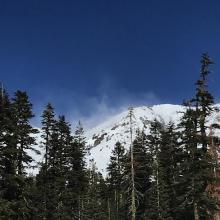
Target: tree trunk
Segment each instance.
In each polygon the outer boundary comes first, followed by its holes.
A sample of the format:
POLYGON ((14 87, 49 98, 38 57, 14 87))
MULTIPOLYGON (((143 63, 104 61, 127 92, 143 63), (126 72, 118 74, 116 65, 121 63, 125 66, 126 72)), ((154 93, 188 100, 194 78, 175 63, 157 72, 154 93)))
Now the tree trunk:
POLYGON ((160 204, 160 198, 159 183, 159 168, 158 161, 158 157, 156 154, 156 170, 157 168, 156 173, 156 185, 157 199, 157 203, 158 213, 159 219, 161 215, 160 204))
POLYGON ((199 220, 200 219, 199 214, 197 203, 198 202, 194 202, 194 220, 199 220))
POLYGON ((79 205, 78 208, 78 220, 81 220, 81 200, 79 195, 78 200, 79 205))
POLYGON ((111 220, 111 210, 109 198, 108 199, 107 201, 108 205, 108 220, 111 220))
POLYGON ((132 109, 133 111, 132 107, 129 113, 130 121, 130 135, 131 143, 130 147, 131 161, 130 160, 131 164, 131 178, 132 184, 131 201, 131 216, 132 220, 135 220, 136 218, 136 206, 135 199, 136 201, 135 188, 135 182, 134 178, 135 174, 134 167, 134 162, 133 147, 132 132, 133 132, 132 129, 132 119, 133 113, 132 109))

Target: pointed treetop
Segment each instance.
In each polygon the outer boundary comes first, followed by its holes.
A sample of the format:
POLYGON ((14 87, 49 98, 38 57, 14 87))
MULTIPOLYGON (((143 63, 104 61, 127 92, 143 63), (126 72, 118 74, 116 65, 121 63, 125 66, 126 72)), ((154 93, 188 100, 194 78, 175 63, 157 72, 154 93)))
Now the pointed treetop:
POLYGON ((4 89, 3 82, 1 82, 1 95, 2 101, 4 98, 4 89))
POLYGON ((75 135, 76 133, 76 135, 80 133, 81 134, 83 134, 84 133, 83 128, 83 126, 80 120, 79 120, 77 125, 76 128, 75 135))
POLYGON ((213 64, 213 62, 209 56, 208 53, 203 53, 201 59, 201 68, 200 72, 201 80, 205 81, 205 77, 210 73, 209 66, 213 64))
POLYGON ((134 106, 133 108, 132 106, 128 108, 128 112, 129 110, 127 117, 125 118, 129 118, 131 125, 133 123, 133 119, 135 119, 134 110, 134 106))

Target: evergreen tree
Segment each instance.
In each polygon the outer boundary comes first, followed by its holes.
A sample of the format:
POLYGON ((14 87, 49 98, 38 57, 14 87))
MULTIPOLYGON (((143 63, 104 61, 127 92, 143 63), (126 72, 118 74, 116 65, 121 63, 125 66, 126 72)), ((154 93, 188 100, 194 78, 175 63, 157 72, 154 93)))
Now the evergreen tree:
POLYGON ((177 205, 176 197, 177 195, 177 189, 176 185, 178 181, 180 174, 180 167, 179 167, 181 150, 177 147, 179 146, 178 142, 178 134, 174 130, 174 124, 172 123, 167 124, 161 132, 161 136, 160 147, 158 155, 158 170, 159 188, 160 196, 159 200, 160 206, 160 214, 159 219, 170 220, 176 219, 175 212, 175 208, 177 205))
POLYGON ((147 146, 147 141, 146 136, 144 132, 137 131, 137 135, 133 143, 134 158, 135 182, 137 193, 138 198, 136 208, 137 206, 137 211, 136 215, 137 219, 146 219, 146 215, 145 211, 146 207, 146 202, 147 198, 146 193, 149 189, 151 185, 151 181, 150 178, 152 174, 152 158, 150 154, 149 148, 147 146))
MULTIPOLYGON (((145 133, 138 130, 137 135, 133 143, 132 150, 133 148, 133 158, 134 178, 135 200, 135 205, 136 209, 135 218, 138 219, 146 219, 147 214, 146 213, 147 203, 148 199, 148 195, 147 193, 151 186, 152 164, 152 158, 147 143, 147 139, 145 133)), ((131 151, 129 151, 127 155, 127 159, 124 166, 125 166, 124 180, 126 188, 125 190, 127 198, 127 205, 126 209, 130 211, 129 209, 131 206, 131 201, 132 189, 131 185, 132 181, 132 175, 130 167, 130 157, 131 151)), ((130 212, 129 212, 129 219, 133 218, 130 212)))
POLYGON ((34 145, 36 145, 34 134, 38 133, 37 129, 33 128, 30 123, 30 118, 31 120, 34 116, 34 115, 32 111, 32 106, 26 93, 27 92, 17 91, 13 100, 12 106, 13 112, 15 119, 15 129, 14 134, 16 138, 17 151, 17 173, 21 176, 25 174, 25 167, 31 166, 31 162, 33 162, 33 158, 27 153, 27 149, 33 151, 38 154, 40 152, 35 149, 34 145))
POLYGON ((187 196, 183 203, 183 207, 185 205, 187 211, 189 206, 193 209, 193 213, 191 213, 192 219, 198 220, 207 218, 207 216, 212 216, 212 214, 216 208, 216 202, 207 190, 208 185, 213 184, 215 178, 213 177, 214 162, 211 156, 208 152, 208 147, 207 126, 207 117, 215 110, 212 105, 213 105, 214 101, 213 97, 210 93, 207 88, 207 76, 210 72, 209 67, 212 62, 207 54, 202 54, 200 77, 196 84, 196 93, 195 98, 190 101, 189 106, 181 121, 181 126, 183 130, 182 134, 183 146, 186 153, 184 166, 185 172, 183 183, 183 187, 185 184, 185 194, 187 196))
POLYGON ((67 218, 67 207, 65 206, 66 192, 67 181, 68 169, 68 151, 67 149, 71 146, 72 142, 72 138, 71 134, 70 125, 66 121, 64 116, 60 116, 56 123, 56 127, 55 131, 52 135, 51 142, 51 149, 49 153, 48 168, 48 172, 47 170, 49 181, 49 196, 48 200, 50 201, 48 205, 48 220, 53 218, 58 219, 63 219, 67 218))
POLYGON ((109 211, 108 194, 107 185, 101 173, 97 171, 96 165, 95 165, 94 161, 91 161, 91 167, 88 169, 87 174, 89 182, 85 197, 84 198, 84 211, 85 209, 84 215, 84 219, 89 220, 89 219, 98 220, 109 220, 110 218, 109 211))
POLYGON ((17 91, 12 102, 9 99, 6 93, 2 93, 0 101, 0 124, 1 129, 0 136, 0 167, 1 176, 0 180, 1 188, 1 206, 0 210, 2 219, 31 219, 31 214, 33 210, 31 199, 31 195, 29 189, 31 184, 30 179, 26 177, 26 168, 30 167, 32 162, 34 161, 27 151, 33 151, 36 153, 40 153, 34 148, 35 142, 34 135, 38 132, 30 124, 30 119, 33 118, 32 105, 29 101, 27 94, 25 92, 17 91))
POLYGON ((15 213, 14 219, 30 219, 32 211, 32 203, 30 199, 30 195, 28 192, 29 184, 29 180, 26 176, 26 168, 32 167, 31 163, 35 161, 28 152, 32 151, 35 153, 39 154, 39 151, 34 148, 36 144, 34 135, 38 133, 37 129, 33 128, 31 124, 30 125, 30 121, 34 116, 32 110, 32 106, 26 93, 26 92, 17 91, 13 100, 11 107, 14 117, 13 135, 15 142, 14 142, 16 149, 16 194, 17 198, 13 203, 13 209, 15 213))
POLYGON ((17 155, 16 140, 14 137, 14 116, 11 110, 11 103, 8 96, 4 90, 0 97, 0 216, 4 219, 9 219, 16 215, 13 210, 13 203, 18 199, 17 194, 18 194, 17 181, 18 180, 16 172, 16 163, 17 155))
POLYGON ((85 210, 84 209, 84 193, 85 189, 87 186, 87 181, 85 163, 85 140, 83 128, 80 122, 79 123, 76 129, 75 134, 73 138, 73 142, 67 147, 67 149, 68 171, 67 180, 66 194, 68 198, 65 203, 68 208, 71 219, 73 219, 77 217, 77 219, 83 219, 85 210))
POLYGON ((150 133, 147 137, 147 145, 151 154, 152 166, 151 165, 152 172, 150 188, 147 192, 147 196, 146 215, 147 219, 156 219, 160 220, 171 219, 177 219, 176 212, 177 201, 176 197, 178 197, 178 182, 181 175, 181 164, 182 151, 178 142, 179 136, 179 132, 176 131, 174 124, 170 122, 168 125, 166 125, 154 119, 150 126, 150 133))
POLYGON ((157 120, 156 119, 150 123, 150 131, 148 136, 147 134, 147 145, 150 151, 151 157, 153 159, 152 164, 152 174, 151 179, 152 179, 150 188, 147 193, 148 200, 147 201, 146 215, 149 220, 155 220, 160 219, 161 213, 160 194, 159 183, 160 185, 159 172, 159 154, 161 139, 161 130, 163 129, 163 125, 157 120))
POLYGON ((207 120, 210 115, 218 109, 213 107, 214 102, 214 98, 208 90, 207 81, 207 77, 210 72, 209 67, 213 63, 207 53, 202 55, 201 64, 200 77, 196 84, 196 94, 194 104, 195 102, 196 125, 198 126, 197 131, 197 153, 199 156, 199 167, 197 171, 196 169, 197 177, 195 181, 194 179, 194 183, 197 189, 195 193, 194 202, 194 214, 195 220, 205 218, 208 216, 212 216, 217 204, 207 190, 207 186, 214 183, 215 179, 213 175, 214 164, 214 160, 208 152, 208 147, 209 139, 207 135, 207 120), (199 179, 200 185, 198 189, 196 183, 199 179))
POLYGON ((36 204, 38 208, 38 217, 43 219, 47 219, 48 213, 48 202, 49 185, 48 170, 49 166, 50 152, 52 148, 52 137, 55 131, 55 125, 56 123, 54 109, 50 103, 48 103, 41 117, 42 117, 42 132, 41 136, 42 140, 41 146, 44 150, 44 160, 41 165, 39 173, 37 177, 37 181, 38 197, 37 201, 41 201, 36 204))
POLYGON ((54 131, 55 127, 55 121, 56 123, 54 109, 50 103, 48 103, 45 110, 43 111, 42 118, 42 136, 41 134, 42 140, 43 138, 42 144, 44 148, 45 152, 44 156, 45 160, 44 165, 45 163, 46 171, 48 168, 48 161, 49 153, 51 149, 51 141, 52 135, 54 131))
POLYGON ((107 183, 108 181, 109 187, 109 201, 110 219, 114 219, 116 220, 125 218, 124 210, 125 208, 124 199, 125 201, 125 196, 123 184, 124 170, 125 154, 125 150, 123 146, 122 146, 120 142, 116 142, 114 150, 113 148, 112 154, 110 157, 110 162, 107 168, 108 174, 107 183))
POLYGON ((186 110, 186 111, 182 117, 179 127, 182 129, 181 136, 181 145, 185 153, 184 155, 184 159, 182 165, 182 171, 183 177, 180 182, 179 187, 181 189, 180 192, 178 199, 180 202, 179 212, 179 216, 183 219, 194 219, 193 208, 193 203, 196 187, 194 181, 196 173, 196 166, 198 169, 200 161, 197 146, 197 130, 195 126, 196 126, 196 115, 194 109, 190 108, 189 106, 186 110))
POLYGON ((44 157, 37 176, 27 175, 27 169, 33 166, 34 160, 30 152, 40 153, 35 148, 36 143, 35 138, 38 131, 32 126, 30 121, 34 116, 27 92, 17 91, 12 100, 2 88, 0 96, 0 220, 14 220, 61 219, 70 220, 74 219, 83 220, 117 220, 128 219, 133 220, 137 219, 160 220, 205 220, 212 219, 220 205, 216 198, 216 187, 219 183, 217 178, 218 158, 217 148, 219 144, 218 138, 214 136, 213 132, 208 133, 208 129, 219 128, 216 124, 208 127, 208 119, 217 109, 213 107, 214 99, 208 88, 208 82, 207 78, 210 73, 209 67, 213 63, 208 54, 202 54, 200 76, 196 84, 196 90, 195 97, 186 104, 184 112, 177 128, 172 123, 166 124, 155 119, 150 125, 150 132, 148 136, 142 131, 138 130, 135 138, 133 141, 133 123, 134 115, 133 108, 129 108, 130 142, 130 147, 127 153, 121 144, 117 142, 111 156, 107 169, 108 174, 106 179, 98 172, 93 160, 90 168, 86 169, 85 157, 87 149, 82 126, 80 121, 73 136, 71 132, 71 127, 63 115, 56 119, 53 107, 49 103, 42 115, 42 146, 44 150, 44 157))

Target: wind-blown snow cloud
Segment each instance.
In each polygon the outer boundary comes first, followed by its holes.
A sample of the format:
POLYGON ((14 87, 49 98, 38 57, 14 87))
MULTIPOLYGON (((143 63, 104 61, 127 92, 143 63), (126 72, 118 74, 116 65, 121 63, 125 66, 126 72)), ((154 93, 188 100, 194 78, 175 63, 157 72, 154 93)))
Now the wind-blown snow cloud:
POLYGON ((51 92, 46 90, 45 95, 42 94, 40 99, 35 105, 35 110, 37 116, 34 122, 37 126, 40 126, 40 115, 45 105, 50 102, 54 105, 57 115, 63 114, 66 115, 68 121, 72 124, 74 128, 79 120, 83 123, 86 130, 104 121, 108 118, 126 109, 131 106, 152 105, 161 103, 161 101, 154 92, 150 92, 136 93, 130 91, 124 88, 115 80, 107 76, 105 76, 100 79, 99 85, 100 85, 97 89, 97 95, 91 95, 79 93, 79 94, 72 91, 68 89, 60 89, 58 92, 57 90, 55 95, 51 92))
MULTIPOLYGON (((123 92, 121 91, 112 101, 112 97, 111 97, 106 94, 104 94, 100 97, 91 97, 83 101, 86 101, 81 105, 80 105, 78 110, 74 112, 72 120, 73 122, 75 116, 83 122, 86 128, 90 128, 104 121, 108 118, 122 111, 127 109, 128 107, 133 106, 133 107, 143 105, 151 105, 155 104, 160 103, 159 99, 156 95, 151 92, 143 94, 133 94, 123 90, 123 92), (80 112, 81 107, 82 108, 88 108, 89 110, 88 112, 84 114, 80 112)), ((67 114, 71 117, 71 111, 67 114)))

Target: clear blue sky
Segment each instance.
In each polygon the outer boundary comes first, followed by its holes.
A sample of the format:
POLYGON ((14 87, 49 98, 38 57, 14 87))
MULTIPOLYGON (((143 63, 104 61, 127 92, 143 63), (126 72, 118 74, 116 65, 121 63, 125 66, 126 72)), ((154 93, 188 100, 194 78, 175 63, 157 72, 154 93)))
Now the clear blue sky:
POLYGON ((0 0, 0 81, 3 81, 9 91, 13 92, 17 89, 26 90, 30 96, 37 112, 49 101, 53 103, 59 112, 70 114, 87 116, 105 111, 110 107, 113 111, 121 106, 160 103, 181 103, 183 99, 191 97, 193 93, 193 85, 199 74, 199 63, 201 53, 207 51, 214 60, 213 73, 210 79, 210 86, 218 101, 219 100, 220 74, 220 1, 192 0, 85 0, 0 0))

